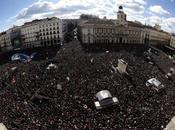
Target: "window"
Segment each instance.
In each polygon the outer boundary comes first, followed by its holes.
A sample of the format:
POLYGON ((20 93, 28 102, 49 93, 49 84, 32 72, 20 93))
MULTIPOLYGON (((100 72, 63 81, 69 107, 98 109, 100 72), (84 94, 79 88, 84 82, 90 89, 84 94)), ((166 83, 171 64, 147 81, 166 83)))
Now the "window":
POLYGON ((99 29, 99 33, 101 33, 101 29, 99 29))
POLYGON ((90 29, 88 29, 88 35, 90 33, 90 29))
POLYGON ((88 43, 90 43, 90 37, 88 37, 88 43))

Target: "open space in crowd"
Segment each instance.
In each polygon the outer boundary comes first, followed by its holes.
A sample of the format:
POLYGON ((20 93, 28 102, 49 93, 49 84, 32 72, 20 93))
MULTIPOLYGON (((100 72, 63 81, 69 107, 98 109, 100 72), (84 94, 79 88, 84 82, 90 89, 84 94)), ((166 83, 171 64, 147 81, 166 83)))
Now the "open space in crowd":
POLYGON ((11 62, 1 65, 0 70, 0 121, 10 130, 40 130, 75 130, 73 129, 82 130, 163 130, 171 119, 175 114, 175 82, 165 77, 165 73, 155 64, 151 64, 144 60, 143 51, 139 51, 137 47, 129 49, 111 50, 110 48, 96 53, 83 48, 76 40, 63 45, 54 58, 36 61, 24 62, 11 62), (94 105, 94 101, 96 101, 95 94, 102 90, 109 90, 113 96, 117 97, 119 101, 117 105, 100 110, 97 110, 94 105), (166 87, 160 92, 155 92, 152 88, 145 85, 146 81, 151 78, 157 78, 166 87), (118 59, 124 59, 128 64, 127 71, 128 75, 124 75, 114 71, 113 70, 112 66, 117 67, 118 59), (46 69, 50 63, 51 63, 57 66, 51 69, 46 69))

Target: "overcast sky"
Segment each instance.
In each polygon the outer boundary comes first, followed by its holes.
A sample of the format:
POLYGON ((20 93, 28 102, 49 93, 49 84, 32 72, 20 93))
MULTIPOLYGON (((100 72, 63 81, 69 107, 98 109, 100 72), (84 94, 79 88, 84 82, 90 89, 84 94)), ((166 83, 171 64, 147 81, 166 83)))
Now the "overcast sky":
POLYGON ((78 18, 80 14, 84 13, 91 14, 99 15, 101 18, 105 16, 108 18, 116 19, 116 13, 118 10, 118 5, 122 5, 128 17, 128 20, 134 21, 135 20, 142 22, 144 24, 148 24, 153 25, 156 23, 161 25, 164 30, 175 33, 175 0, 0 0, 0 31, 6 30, 14 25, 20 25, 27 21, 30 21, 34 19, 38 19, 55 16, 61 18, 78 18))

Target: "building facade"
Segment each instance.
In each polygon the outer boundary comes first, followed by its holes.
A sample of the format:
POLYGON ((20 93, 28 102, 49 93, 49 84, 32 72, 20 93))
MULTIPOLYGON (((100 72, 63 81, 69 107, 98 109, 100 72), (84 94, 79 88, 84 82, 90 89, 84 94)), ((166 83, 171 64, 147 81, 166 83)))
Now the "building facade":
POLYGON ((89 20, 81 22, 79 31, 80 33, 80 38, 81 42, 86 44, 101 43, 105 43, 124 44, 169 44, 170 40, 170 34, 164 31, 162 31, 159 25, 154 26, 156 27, 146 26, 138 22, 127 21, 127 16, 124 12, 122 6, 119 6, 119 9, 117 13, 117 19, 115 20, 100 19, 94 20, 89 20))
POLYGON ((34 20, 34 21, 26 23, 21 27, 21 36, 23 44, 23 46, 22 44, 23 48, 28 48, 40 46, 39 37, 38 38, 39 34, 39 20, 34 20))
POLYGON ((11 29, 7 29, 9 30, 0 33, 0 45, 1 51, 8 51, 12 49, 13 47, 12 48, 11 37, 11 29))
POLYGON ((82 36, 81 41, 86 44, 91 43, 89 44, 96 43, 107 43, 126 44, 144 44, 145 42, 145 33, 144 27, 141 23, 137 23, 129 21, 127 21, 127 15, 124 13, 122 5, 121 7, 120 5, 119 10, 117 13, 117 20, 110 20, 104 19, 90 20, 82 22, 80 26, 81 30, 80 28, 81 38, 82 36))
POLYGON ((40 41, 41 46, 51 46, 56 45, 61 43, 59 42, 62 42, 63 35, 62 34, 62 20, 54 17, 52 18, 48 18, 41 21, 39 25, 39 33, 37 34, 36 35, 40 34, 39 35, 39 37, 38 35, 40 41))
POLYGON ((62 34, 62 20, 61 20, 57 18, 53 17, 54 18, 48 18, 40 20, 35 20, 31 22, 26 23, 21 27, 21 31, 23 43, 23 47, 26 48, 36 47, 43 46, 51 46, 59 44, 62 40, 63 35, 62 34))
POLYGON ((171 36, 170 42, 170 46, 174 48, 175 48, 175 35, 173 33, 171 36))
POLYGON ((90 43, 88 44, 97 43, 110 43, 114 42, 114 31, 115 33, 114 23, 112 21, 106 20, 99 20, 93 21, 95 20, 90 20, 88 21, 84 24, 83 25, 81 29, 82 29, 81 32, 82 30, 82 35, 81 35, 83 43, 90 43))
POLYGON ((6 35, 7 37, 6 32, 1 32, 0 35, 0 45, 2 52, 4 50, 7 45, 7 39, 6 35))
POLYGON ((10 40, 9 38, 10 42, 10 43, 13 49, 17 49, 21 47, 22 43, 21 34, 21 27, 19 26, 15 26, 9 30, 10 40))
POLYGON ((149 44, 154 45, 158 45, 159 44, 164 45, 168 45, 170 43, 170 39, 171 35, 167 32, 164 31, 159 28, 156 28, 156 26, 154 27, 149 26, 145 26, 145 29, 148 33, 149 31, 149 44))
POLYGON ((6 50, 19 49, 26 48, 39 47, 54 46, 59 44, 63 41, 63 37, 62 26, 63 25, 62 20, 55 17, 51 17, 53 18, 48 18, 37 20, 33 20, 35 21, 28 22, 21 26, 15 26, 9 29, 4 32, 0 33, 0 44, 1 50, 8 51, 6 50))

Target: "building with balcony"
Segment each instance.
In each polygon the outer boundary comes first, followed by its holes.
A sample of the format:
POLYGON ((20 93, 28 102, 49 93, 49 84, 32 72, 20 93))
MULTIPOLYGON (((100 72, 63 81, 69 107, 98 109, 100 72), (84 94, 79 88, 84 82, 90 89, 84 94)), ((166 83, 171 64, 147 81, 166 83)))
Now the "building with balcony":
POLYGON ((20 26, 15 26, 0 34, 0 40, 1 50, 9 50, 19 48, 26 48, 39 47, 54 46, 59 44, 63 41, 62 26, 62 20, 55 17, 51 17, 53 18, 47 18, 38 20, 34 20, 30 22, 24 23, 24 25, 20 26))
POLYGON ((40 46, 39 35, 38 36, 39 30, 39 20, 34 20, 34 21, 26 23, 21 27, 21 38, 23 42, 23 46, 24 48, 28 48, 40 46))
POLYGON ((172 34, 171 37, 170 42, 170 46, 174 48, 175 48, 175 34, 172 34))
POLYGON ((36 47, 43 46, 51 46, 59 44, 62 40, 62 20, 59 19, 55 17, 51 18, 48 18, 39 20, 35 20, 31 22, 25 23, 21 28, 21 34, 23 42, 23 46, 26 48, 36 47))
POLYGON ((121 7, 120 5, 117 14, 117 19, 115 20, 101 19, 94 19, 90 20, 82 21, 79 27, 79 34, 81 42, 86 44, 101 43, 99 44, 105 43, 124 44, 169 44, 170 40, 170 34, 164 31, 163 32, 158 24, 154 27, 144 25, 139 22, 135 21, 136 22, 128 21, 127 19, 127 15, 124 13, 122 5, 121 7))
POLYGON ((55 45, 60 44, 60 41, 61 43, 63 38, 62 31, 62 20, 55 17, 51 18, 49 18, 41 20, 41 22, 39 24, 39 33, 35 35, 39 35, 38 36, 41 46, 51 46, 55 45))
POLYGON ((11 36, 11 29, 7 29, 9 30, 0 33, 0 45, 1 51, 8 51, 12 49, 13 47, 12 46, 11 39, 10 34, 11 36))
POLYGON ((114 43, 127 44, 136 43, 141 44, 145 43, 145 34, 144 27, 142 24, 129 21, 127 21, 127 15, 124 13, 122 5, 121 7, 120 5, 119 10, 117 13, 117 20, 113 20, 101 19, 93 20, 83 21, 80 26, 81 30, 80 32, 81 34, 81 41, 84 43, 91 43, 89 44, 96 43, 114 43))
POLYGON ((4 49, 7 45, 7 41, 6 32, 1 32, 0 35, 0 47, 3 52, 4 49))
POLYGON ((22 44, 21 33, 21 27, 19 26, 14 26, 14 27, 9 29, 9 31, 10 39, 9 39, 11 43, 11 45, 13 49, 17 49, 21 47, 23 43, 22 44))
POLYGON ((167 45, 170 44, 170 35, 171 37, 170 33, 166 32, 162 30, 161 30, 160 26, 156 25, 153 27, 149 26, 145 26, 145 31, 149 32, 149 44, 154 45, 161 45, 159 44, 163 45, 167 45))

